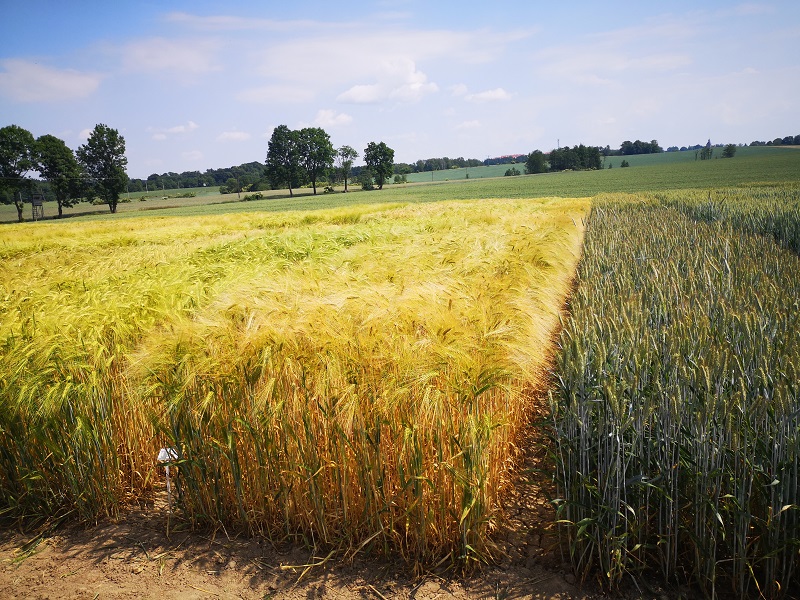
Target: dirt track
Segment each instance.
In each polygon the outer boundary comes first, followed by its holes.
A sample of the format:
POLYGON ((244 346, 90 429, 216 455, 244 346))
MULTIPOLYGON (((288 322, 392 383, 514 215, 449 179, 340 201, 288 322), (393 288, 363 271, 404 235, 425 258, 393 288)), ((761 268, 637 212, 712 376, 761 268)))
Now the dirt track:
MULTIPOLYGON (((27 556, 21 547, 33 537, 9 531, 0 532, 0 598, 157 598, 161 600, 200 598, 279 598, 294 599, 405 598, 418 600, 484 598, 536 598, 587 599, 600 597, 575 586, 575 579, 561 559, 547 525, 552 519, 551 510, 534 478, 521 480, 507 501, 508 526, 499 542, 506 555, 495 565, 487 566, 470 578, 456 578, 444 573, 430 573, 412 578, 402 563, 359 556, 347 562, 334 558, 321 565, 305 569, 305 565, 322 562, 306 549, 289 545, 277 547, 261 539, 229 536, 225 532, 207 533, 174 532, 166 537, 167 509, 165 498, 158 499, 152 508, 132 510, 117 521, 107 521, 89 529, 71 525, 43 537, 27 556)), ((526 467, 535 467, 536 456, 530 456, 526 467)))

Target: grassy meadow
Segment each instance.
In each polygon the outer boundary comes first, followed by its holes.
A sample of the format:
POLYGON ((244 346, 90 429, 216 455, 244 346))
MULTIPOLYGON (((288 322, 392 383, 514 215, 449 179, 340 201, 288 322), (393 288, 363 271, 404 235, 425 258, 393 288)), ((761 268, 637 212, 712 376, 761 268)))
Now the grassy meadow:
POLYGON ((533 393, 543 383, 547 351, 580 251, 588 200, 512 200, 364 206, 325 211, 181 218, 128 219, 12 226, 0 230, 0 288, 3 350, 0 367, 0 503, 7 519, 71 514, 89 520, 116 513, 126 501, 148 495, 157 482, 155 458, 161 446, 177 449, 177 509, 192 524, 227 524, 269 536, 298 536, 311 545, 398 551, 410 561, 456 562, 485 557, 533 393))

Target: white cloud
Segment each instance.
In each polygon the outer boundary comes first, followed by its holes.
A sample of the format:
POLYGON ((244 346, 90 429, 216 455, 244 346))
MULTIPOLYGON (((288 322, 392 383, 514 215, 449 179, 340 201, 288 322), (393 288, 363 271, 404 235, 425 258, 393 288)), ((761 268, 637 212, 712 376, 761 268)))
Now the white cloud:
POLYGON ((190 120, 187 125, 180 125, 168 128, 166 131, 168 133, 185 133, 193 131, 199 127, 195 122, 190 120))
POLYGON ((540 73, 556 78, 569 80, 575 83, 595 85, 612 83, 627 73, 648 75, 673 71, 692 64, 692 58, 688 54, 670 53, 658 53, 638 55, 638 50, 617 48, 602 49, 597 47, 576 45, 569 54, 564 54, 561 49, 551 49, 545 53, 550 56, 541 64, 548 65, 539 69, 540 73))
POLYGON ((485 64, 500 56, 510 43, 529 36, 531 32, 463 31, 395 28, 372 31, 359 31, 358 35, 343 35, 339 32, 321 35, 294 36, 288 41, 280 42, 259 53, 257 71, 266 77, 306 84, 312 80, 318 84, 341 85, 343 77, 349 77, 352 83, 381 82, 388 72, 401 67, 404 72, 409 66, 433 60, 446 60, 449 64, 458 63, 485 64))
POLYGON ((469 88, 464 84, 456 84, 448 87, 448 91, 449 90, 453 96, 462 96, 466 94, 469 88))
POLYGON ((337 101, 345 103, 364 104, 370 104, 377 103, 385 99, 388 95, 379 84, 372 84, 370 85, 357 85, 353 86, 338 96, 337 101))
POLYGON ((554 46, 543 49, 534 55, 535 72, 539 75, 582 85, 605 86, 615 83, 629 85, 630 76, 640 78, 678 71, 693 64, 692 42, 708 35, 708 31, 702 26, 700 12, 692 16, 679 19, 666 17, 637 26, 597 33, 567 45, 554 46))
POLYGON ((198 16, 183 12, 172 12, 165 16, 166 21, 201 31, 257 31, 286 32, 307 31, 311 28, 318 29, 332 29, 343 26, 338 23, 327 23, 319 21, 305 20, 286 20, 282 21, 270 19, 242 17, 227 15, 198 16))
POLYGON ((195 130, 199 127, 195 122, 190 120, 189 123, 165 128, 148 127, 147 131, 153 133, 152 138, 153 140, 160 141, 167 139, 168 135, 182 134, 189 133, 195 130))
POLYGON ((239 92, 235 96, 237 100, 249 103, 280 103, 295 104, 310 101, 314 96, 314 92, 309 86, 279 85, 268 85, 262 87, 246 89, 239 92))
POLYGON ((468 94, 465 98, 467 101, 477 103, 484 103, 488 102, 508 100, 513 96, 502 88, 495 88, 497 89, 488 90, 473 94, 468 94))
POLYGON ((437 92, 439 88, 434 82, 428 82, 426 74, 418 70, 414 61, 404 57, 395 57, 381 62, 380 69, 375 75, 378 80, 376 83, 355 85, 339 95, 337 101, 347 103, 366 104, 382 102, 388 100, 395 100, 406 103, 419 101, 424 95, 437 92))
POLYGON ((744 3, 736 6, 733 9, 734 14, 738 16, 746 16, 744 17, 774 13, 775 7, 761 3, 744 3))
POLYGON ((224 142, 231 141, 238 142, 250 140, 251 136, 249 133, 240 131, 226 131, 221 134, 217 137, 217 141, 224 142))
POLYGON ((221 70, 216 58, 216 52, 221 45, 214 40, 204 39, 181 39, 147 38, 122 46, 122 59, 124 67, 129 71, 144 72, 173 71, 182 77, 199 75, 221 70))
POLYGON ((313 123, 319 127, 333 127, 346 125, 352 122, 353 118, 349 115, 345 113, 337 113, 336 111, 328 109, 322 109, 317 112, 317 115, 313 123))
POLYGON ((471 121, 466 121, 456 125, 455 130, 465 130, 476 129, 481 127, 480 121, 476 120, 469 120, 471 121))
POLYGON ((204 157, 203 153, 198 150, 183 152, 181 156, 185 160, 191 162, 196 162, 201 161, 204 157))
POLYGON ((93 128, 88 128, 81 130, 78 134, 77 139, 82 142, 83 142, 87 141, 89 137, 92 133, 93 132, 93 128))
POLYGON ((96 91, 102 78, 98 73, 83 73, 70 69, 58 69, 46 66, 25 59, 5 59, 0 62, 0 66, 6 70, 0 73, 0 94, 7 96, 16 101, 23 102, 59 102, 87 97, 96 91))

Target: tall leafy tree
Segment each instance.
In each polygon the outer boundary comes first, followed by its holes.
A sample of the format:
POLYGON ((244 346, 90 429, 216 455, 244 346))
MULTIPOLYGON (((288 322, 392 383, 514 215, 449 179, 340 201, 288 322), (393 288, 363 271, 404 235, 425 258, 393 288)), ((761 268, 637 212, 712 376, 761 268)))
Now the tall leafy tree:
POLYGON ((393 168, 394 150, 390 148, 383 142, 378 143, 370 142, 365 150, 364 157, 365 162, 376 179, 379 189, 382 189, 385 180, 393 175, 393 168))
POLYGON ((526 174, 537 174, 546 172, 547 168, 546 160, 543 152, 539 150, 535 150, 528 155, 525 166, 525 170, 526 174))
POLYGON ((350 146, 346 145, 338 149, 337 154, 337 165, 341 172, 344 180, 344 188, 345 194, 348 190, 348 180, 354 160, 359 156, 358 152, 350 146))
POLYGON ((44 179, 48 181, 57 201, 59 217, 63 216, 63 208, 75 206, 83 194, 82 188, 83 180, 83 171, 72 150, 68 148, 64 141, 50 134, 38 137, 34 147, 33 158, 36 169, 44 179))
POLYGON ((268 145, 268 150, 266 162, 266 173, 272 187, 277 188, 283 185, 287 186, 292 197, 294 187, 300 186, 302 173, 299 137, 298 132, 291 130, 285 125, 280 125, 274 129, 268 145))
POLYGON ((298 133, 300 160, 308 180, 311 181, 314 194, 316 195, 316 183, 319 178, 324 177, 325 173, 332 167, 336 153, 330 141, 329 135, 321 128, 303 128, 298 133))
POLYGON ((10 125, 0 128, 0 193, 0 200, 5 204, 14 204, 17 209, 19 222, 23 222, 23 192, 30 190, 31 182, 25 175, 34 168, 32 153, 35 142, 32 134, 25 129, 16 125, 10 125))
POLYGON ((103 124, 97 124, 86 143, 78 148, 77 153, 79 159, 91 181, 92 192, 101 198, 109 207, 111 214, 116 212, 120 194, 125 190, 128 179, 125 169, 127 162, 125 155, 125 141, 118 131, 103 124))

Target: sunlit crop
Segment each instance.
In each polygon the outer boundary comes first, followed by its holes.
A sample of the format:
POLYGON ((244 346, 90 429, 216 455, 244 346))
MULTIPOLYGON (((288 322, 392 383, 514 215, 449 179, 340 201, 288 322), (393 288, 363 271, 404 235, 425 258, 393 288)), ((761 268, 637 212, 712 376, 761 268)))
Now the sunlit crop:
POLYGON ((147 495, 157 482, 155 459, 161 446, 177 449, 176 509, 192 524, 224 524, 275 537, 298 536, 314 546, 397 551, 413 562, 463 561, 484 556, 516 454, 519 431, 527 424, 532 392, 542 380, 550 342, 580 250, 587 200, 490 200, 403 206, 361 206, 318 212, 218 216, 6 227, 0 234, 0 503, 7 516, 22 518, 70 513, 89 519, 115 513, 127 500, 147 495))

